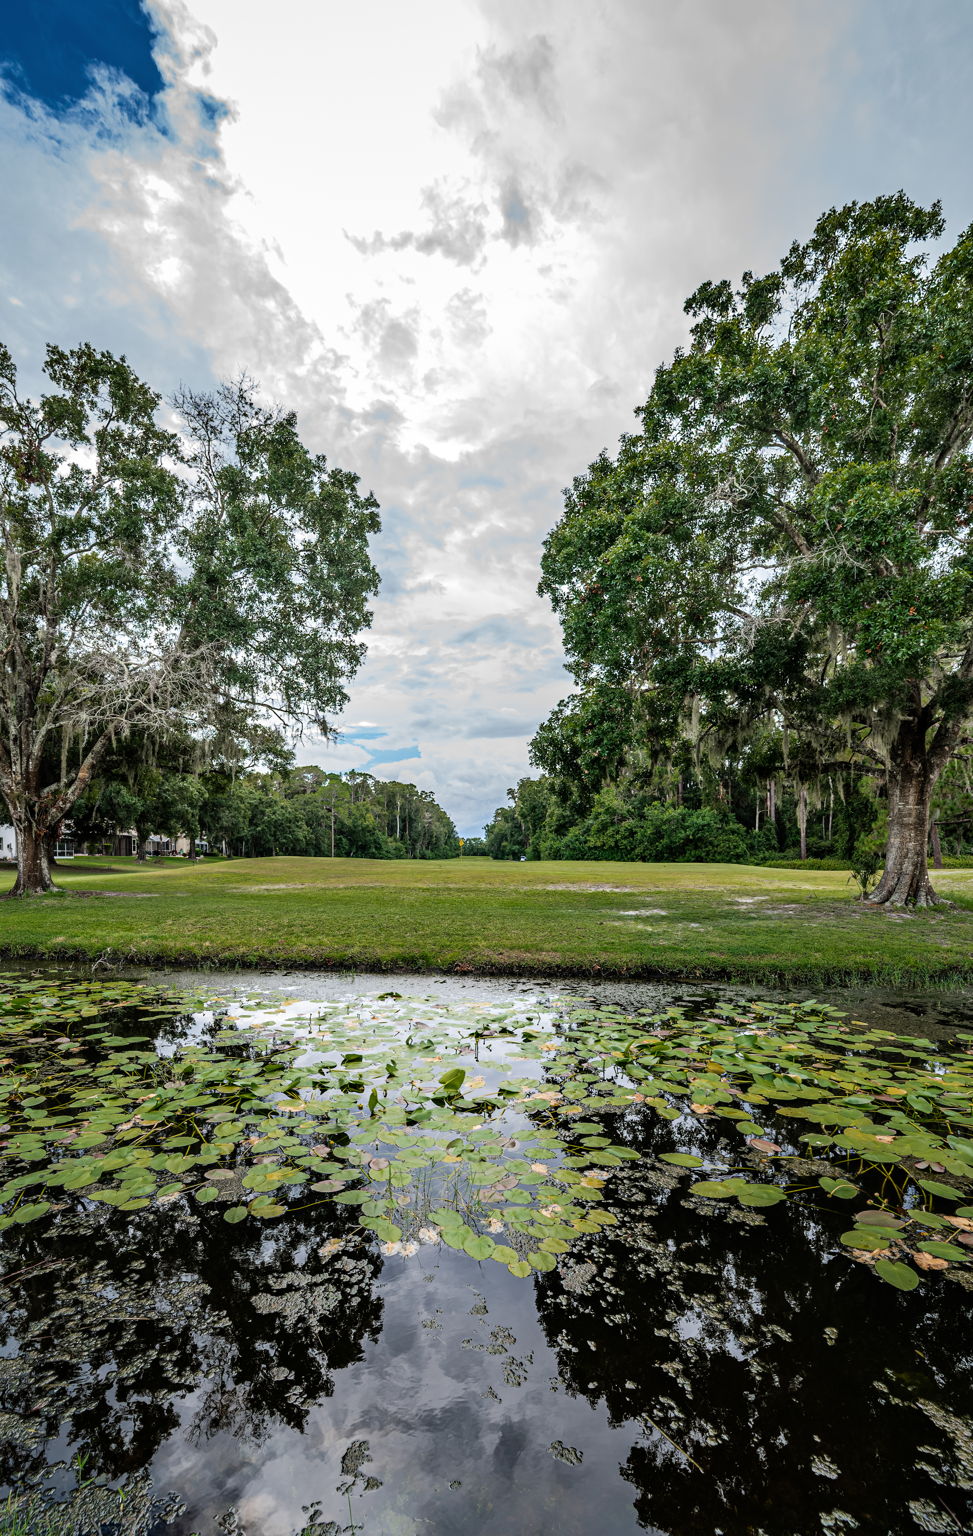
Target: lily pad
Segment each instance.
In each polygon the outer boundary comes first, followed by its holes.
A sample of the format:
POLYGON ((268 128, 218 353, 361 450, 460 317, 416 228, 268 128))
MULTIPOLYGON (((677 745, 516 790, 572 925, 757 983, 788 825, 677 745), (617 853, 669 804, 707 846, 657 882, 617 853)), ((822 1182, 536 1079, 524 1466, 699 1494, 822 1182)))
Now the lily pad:
POLYGON ((882 1235, 873 1229, 861 1227, 841 1234, 839 1241, 849 1247, 864 1250, 878 1250, 888 1248, 891 1237, 882 1235))
POLYGON ((919 1282, 919 1278, 914 1269, 901 1262, 887 1259, 880 1259, 875 1262, 874 1268, 875 1272, 882 1280, 900 1290, 905 1291, 915 1290, 919 1282))
POLYGON ((923 1178, 916 1178, 916 1182, 924 1191, 940 1198, 957 1201, 963 1197, 962 1192, 951 1186, 936 1181, 923 1178))
POLYGON ((471 1234, 464 1240, 463 1248, 473 1259, 484 1260, 492 1255, 496 1245, 493 1239, 486 1235, 471 1234))
POLYGON ((918 1244, 919 1250, 930 1254, 935 1257, 946 1259, 952 1262, 967 1262, 971 1256, 969 1252, 949 1242, 934 1240, 926 1240, 918 1244))
POLYGON ((832 1197, 843 1199, 852 1199, 859 1195, 860 1191, 856 1185, 848 1181, 825 1176, 818 1179, 819 1185, 832 1197))

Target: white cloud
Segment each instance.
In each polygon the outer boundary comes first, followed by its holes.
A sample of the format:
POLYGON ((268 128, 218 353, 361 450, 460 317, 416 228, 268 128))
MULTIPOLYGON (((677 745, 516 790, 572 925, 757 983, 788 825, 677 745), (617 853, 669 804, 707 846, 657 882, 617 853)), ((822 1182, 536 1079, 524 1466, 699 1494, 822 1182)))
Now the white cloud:
MULTIPOLYGON (((825 0, 813 7, 766 0, 458 0, 371 0, 367 6, 296 0, 272 13, 252 0, 151 0, 164 34, 169 133, 116 120, 109 136, 91 115, 57 123, 3 105, 2 130, 17 155, 3 191, 4 228, 23 231, 19 247, 2 251, 7 336, 25 361, 36 361, 42 339, 87 339, 122 350, 160 390, 246 371, 298 410, 305 436, 377 493, 385 522, 375 555, 384 578, 366 665, 353 688, 348 717, 386 732, 383 748, 418 742, 422 757, 387 770, 433 790, 465 830, 475 830, 526 767, 526 737, 567 687, 556 625, 535 591, 541 540, 559 515, 561 487, 627 428, 657 366, 685 334, 681 300, 701 280, 769 266, 827 204, 897 186, 904 132, 883 97, 888 60, 957 69, 957 26, 938 35, 915 0, 895 0, 898 33, 881 24, 882 0, 825 0), (229 105, 227 118, 214 128, 199 91, 229 105), (880 37, 874 68, 863 41, 880 37)), ((911 88, 908 156, 920 183, 963 139, 938 90, 911 88)), ((305 752, 332 766, 362 766, 370 759, 369 740, 326 746, 308 739, 305 752)), ((945 0, 936 15, 962 14, 945 0)))

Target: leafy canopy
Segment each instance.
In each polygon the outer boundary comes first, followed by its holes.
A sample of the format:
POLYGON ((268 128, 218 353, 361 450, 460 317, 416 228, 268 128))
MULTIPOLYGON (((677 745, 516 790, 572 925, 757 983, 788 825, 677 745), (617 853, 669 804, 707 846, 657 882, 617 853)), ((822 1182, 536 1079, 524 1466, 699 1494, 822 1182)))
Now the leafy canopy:
POLYGON ((969 530, 973 492, 973 227, 933 260, 928 249, 945 228, 938 204, 924 210, 900 193, 827 213, 769 276, 703 284, 685 305, 693 321, 690 346, 657 372, 636 433, 624 436, 615 460, 603 453, 566 493, 565 514, 546 542, 541 586, 562 618, 568 655, 585 696, 622 689, 649 730, 727 744, 766 714, 796 736, 817 765, 854 758, 883 767, 903 718, 915 721, 922 747, 946 760, 961 739, 973 701, 973 571, 969 530))
POLYGON ((185 393, 176 401, 175 431, 159 425, 160 398, 122 360, 84 345, 72 351, 50 346, 45 370, 52 389, 35 401, 19 394, 13 358, 0 347, 0 634, 2 706, 7 728, 0 738, 0 786, 15 823, 37 836, 66 814, 119 732, 219 734, 226 722, 313 720, 322 726, 345 701, 344 683, 362 661, 361 629, 370 621, 367 600, 377 585, 367 540, 379 527, 375 499, 359 494, 356 476, 333 466, 301 442, 294 413, 262 406, 246 379, 207 396, 185 393))

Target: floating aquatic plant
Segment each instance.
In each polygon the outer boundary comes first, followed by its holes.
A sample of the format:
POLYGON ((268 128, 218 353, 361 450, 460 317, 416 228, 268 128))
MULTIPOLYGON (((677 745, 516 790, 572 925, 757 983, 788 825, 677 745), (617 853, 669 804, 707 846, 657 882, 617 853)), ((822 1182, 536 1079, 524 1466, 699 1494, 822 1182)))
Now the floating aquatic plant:
POLYGON ((225 1223, 273 1220, 295 1207, 327 1200, 381 1242, 386 1255, 409 1254, 430 1241, 505 1265, 516 1277, 551 1270, 576 1237, 615 1223, 601 1206, 604 1182, 629 1161, 648 1158, 682 1177, 702 1216, 725 1200, 760 1211, 793 1199, 857 1200, 862 1208, 839 1243, 890 1285, 909 1290, 923 1271, 967 1262, 971 1256, 973 1160, 973 1036, 947 1047, 858 1025, 822 1005, 749 1005, 692 1016, 679 1007, 636 1017, 616 1007, 542 1011, 538 1003, 453 1005, 395 995, 320 1004, 188 999, 132 982, 6 980, 0 1000, 0 1227, 38 1220, 73 1199, 135 1211, 179 1198, 220 1207, 225 1223), (646 1145, 667 1121, 676 1146, 660 1152, 646 1145), (703 1152, 693 1147, 694 1127, 719 1127, 703 1152))

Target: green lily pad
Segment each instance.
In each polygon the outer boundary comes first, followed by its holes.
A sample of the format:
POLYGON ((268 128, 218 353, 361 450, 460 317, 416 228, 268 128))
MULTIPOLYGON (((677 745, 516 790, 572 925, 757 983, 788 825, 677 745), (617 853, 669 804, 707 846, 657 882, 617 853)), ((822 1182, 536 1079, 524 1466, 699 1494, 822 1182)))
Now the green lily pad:
POLYGON ((441 1239, 448 1246, 457 1250, 465 1250, 466 1239, 475 1235, 465 1224, 461 1223, 457 1226, 449 1225, 441 1229, 441 1239))
POLYGON ((10 1218, 16 1224, 26 1224, 43 1216, 51 1209, 51 1203, 47 1201, 38 1201, 20 1207, 10 1218))
POLYGON ((962 1192, 950 1186, 937 1181, 923 1178, 916 1178, 916 1183, 925 1191, 940 1198, 956 1201, 962 1199, 962 1192))
POLYGON ((490 1256, 493 1260, 508 1265, 516 1264, 518 1257, 516 1251, 511 1247, 501 1244, 495 1244, 490 1256))
POLYGON ((362 1218, 361 1225, 372 1232, 382 1241, 393 1242, 401 1241, 402 1235, 402 1229, 387 1219, 375 1216, 362 1218))
POLYGON ((933 1256, 955 1262, 967 1262, 972 1257, 970 1250, 963 1249, 949 1242, 934 1240, 921 1241, 917 1246, 920 1250, 933 1256))
POLYGON ((882 1280, 900 1290, 905 1291, 910 1291, 916 1288, 919 1282, 919 1278, 915 1270, 902 1262, 885 1259, 880 1259, 875 1262, 874 1271, 882 1280))
POLYGON ((761 1184, 734 1189, 734 1192, 740 1203, 748 1206, 761 1208, 773 1206, 787 1199, 784 1190, 775 1185, 761 1184))
POLYGON ((872 1251, 887 1248, 889 1244, 890 1238, 882 1235, 873 1229, 863 1227, 841 1234, 839 1241, 846 1246, 859 1249, 872 1251))
POLYGON ((496 1246, 494 1240, 486 1235, 472 1234, 464 1240, 463 1248, 473 1259, 482 1260, 491 1256, 496 1246))
POLYGON ((250 1203, 249 1213, 262 1219, 276 1217, 285 1213, 286 1206, 261 1198, 250 1203))
POLYGON ((825 1176, 818 1179, 819 1185, 832 1197, 843 1199, 851 1199, 856 1197, 860 1192, 857 1186, 846 1180, 836 1179, 825 1176))

